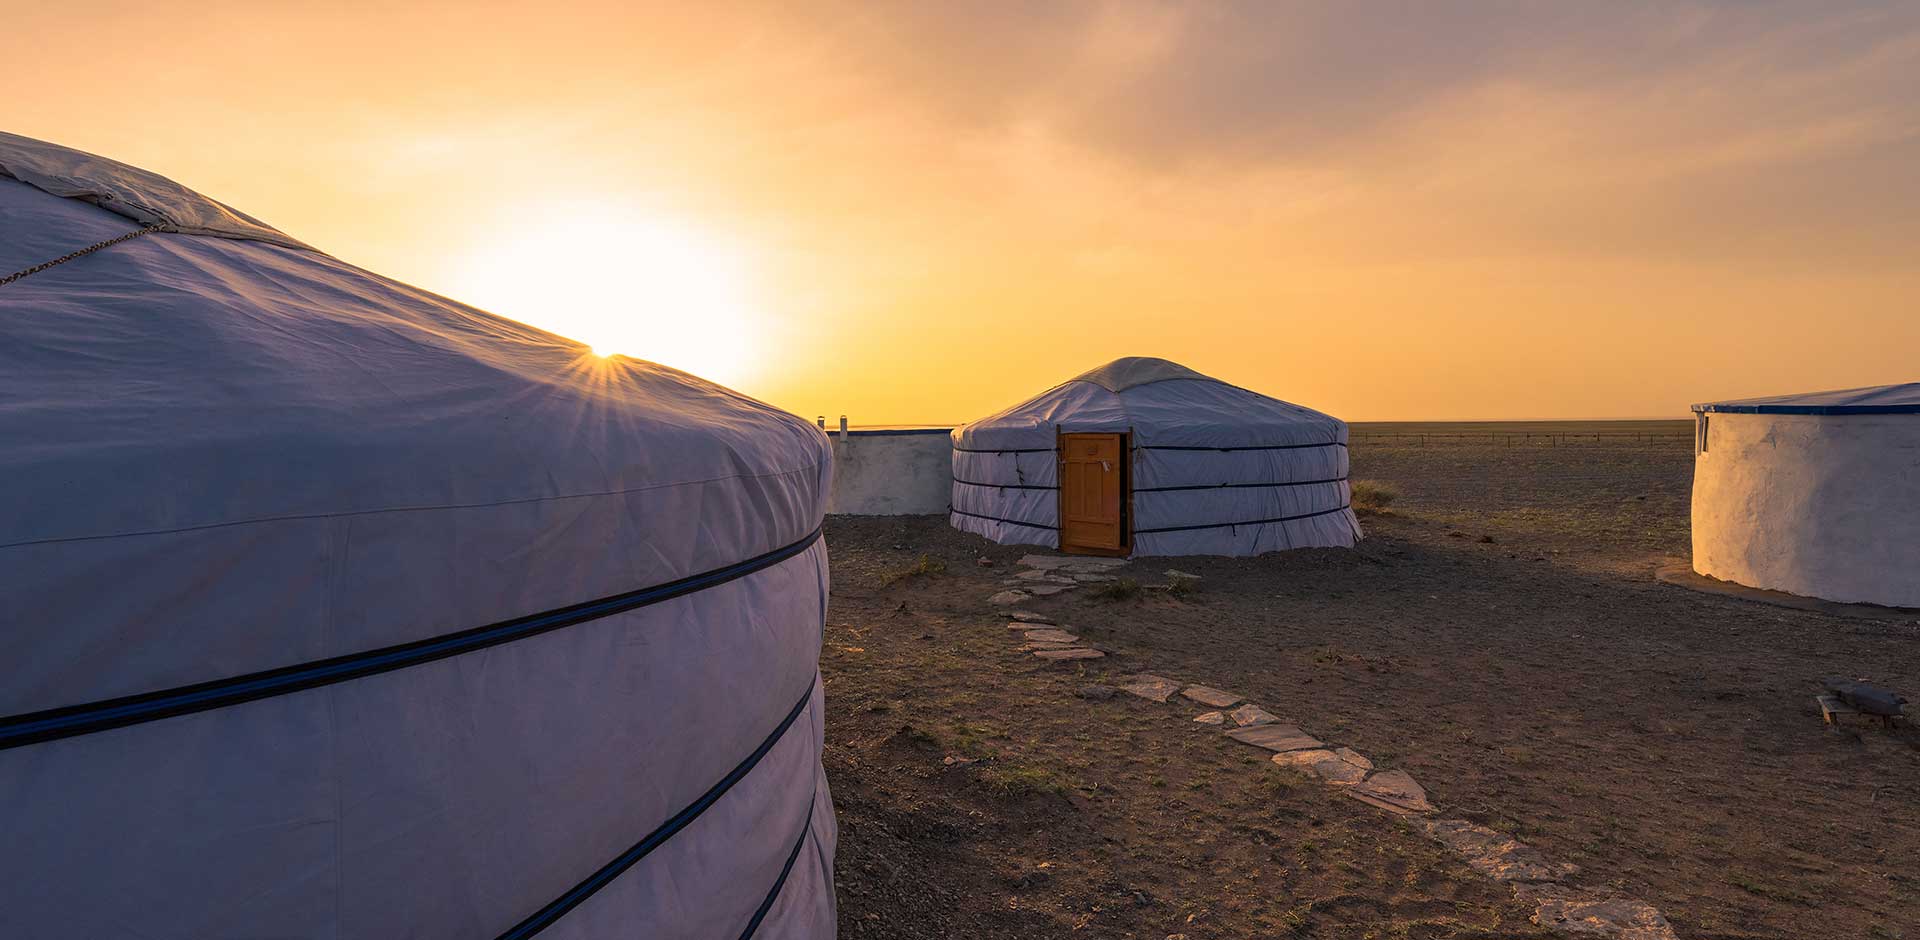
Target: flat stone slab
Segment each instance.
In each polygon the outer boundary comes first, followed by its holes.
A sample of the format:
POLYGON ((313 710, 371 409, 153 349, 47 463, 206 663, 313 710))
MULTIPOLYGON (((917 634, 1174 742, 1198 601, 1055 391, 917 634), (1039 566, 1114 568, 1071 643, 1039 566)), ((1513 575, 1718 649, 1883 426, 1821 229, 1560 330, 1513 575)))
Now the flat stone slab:
POLYGON ((1328 784, 1334 786, 1353 786, 1362 783, 1368 774, 1367 770, 1334 757, 1316 762, 1308 769, 1328 784))
POLYGON ((1292 725, 1274 723, 1254 725, 1231 730, 1225 733, 1233 739, 1272 751, 1283 752, 1325 747, 1323 743, 1292 725))
POLYGON ((1226 717, 1221 711, 1210 711, 1195 717, 1193 720, 1198 723, 1206 725, 1222 725, 1225 721, 1226 717))
POLYGON ((1538 850, 1502 833, 1458 819, 1427 819, 1417 821, 1417 825, 1430 837, 1460 855, 1477 871, 1496 880, 1510 882, 1552 882, 1571 876, 1579 870, 1576 865, 1551 862, 1538 850))
POLYGON ((1369 771, 1373 770, 1375 765, 1370 759, 1349 747, 1342 747, 1335 749, 1334 754, 1344 761, 1369 771))
POLYGON ((1086 583, 1109 582, 1118 580, 1116 576, 1106 574, 1088 573, 1076 573, 1072 577, 1075 582, 1086 583))
POLYGON ((1025 637, 1028 641, 1044 641, 1074 643, 1080 640, 1078 636, 1064 630, 1049 627, 1045 628, 1031 629, 1026 632, 1025 637))
POLYGON ((1031 599, 1032 595, 1020 590, 1009 590, 997 593, 988 598, 988 603, 998 606, 1007 606, 1022 603, 1031 599))
POLYGON ((1071 648, 1073 649, 1039 650, 1034 652, 1035 656, 1043 659, 1059 661, 1068 660, 1082 660, 1103 658, 1106 654, 1098 650, 1083 648, 1071 648))
POLYGON ((1271 759, 1275 764, 1285 767, 1309 767, 1313 763, 1321 760, 1332 759, 1334 752, 1330 749, 1320 747, 1307 749, 1283 752, 1274 754, 1271 759))
POLYGON ((1164 703, 1181 688, 1181 684, 1169 679, 1149 674, 1141 674, 1123 680, 1119 686, 1122 691, 1157 702, 1164 703))
POLYGON ((1034 641, 1024 643, 1015 649, 1019 651, 1054 650, 1078 647, 1078 642, 1042 641, 1034 641))
POLYGON ((1341 757, 1337 751, 1323 748, 1279 753, 1272 757, 1273 763, 1312 774, 1335 786, 1352 786, 1364 780, 1371 766, 1351 763, 1341 757))
POLYGON ((1025 590, 1036 596, 1049 596, 1073 589, 1078 584, 1037 584, 1025 590))
POLYGON ((1201 580, 1201 576, 1191 573, 1175 569, 1168 569, 1164 573, 1167 577, 1175 579, 1201 580))
POLYGON ((1028 554, 1019 559, 1016 564, 1022 567, 1041 569, 1074 568, 1098 569, 1119 567, 1127 564, 1127 559, 1098 556, 1049 556, 1028 554))
POLYGON ((1028 581, 1062 583, 1070 584, 1077 582, 1072 578, 1053 574, 1043 570, 1019 571, 1014 577, 1019 580, 1028 581))
POLYGON ((1052 624, 1056 622, 1052 617, 1029 611, 1014 610, 1007 613, 1013 620, 1025 623, 1052 624))
POLYGON ((1243 726, 1277 722, 1278 718, 1256 705, 1250 703, 1233 710, 1230 715, 1237 726, 1243 726))
POLYGON ((1517 885, 1515 891, 1516 899, 1535 905, 1537 911, 1530 919, 1538 926, 1573 935, 1609 938, 1616 940, 1677 940, 1677 935, 1659 910, 1640 900, 1620 897, 1602 898, 1577 893, 1557 885, 1517 885))
POLYGON ((1217 708, 1227 708, 1243 700, 1240 696, 1214 688, 1201 685, 1196 685, 1187 688, 1181 694, 1185 697, 1205 705, 1217 708))
POLYGON ((1431 812, 1433 808, 1423 788, 1404 770, 1395 770, 1376 772, 1348 791, 1350 795, 1371 805, 1401 814, 1414 814, 1431 812))

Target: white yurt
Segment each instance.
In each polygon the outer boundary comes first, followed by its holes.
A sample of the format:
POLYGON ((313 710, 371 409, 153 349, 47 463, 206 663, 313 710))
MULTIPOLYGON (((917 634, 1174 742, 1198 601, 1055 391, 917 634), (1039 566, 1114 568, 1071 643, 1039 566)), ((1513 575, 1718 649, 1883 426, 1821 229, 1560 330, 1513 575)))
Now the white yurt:
POLYGON ((1692 506, 1693 567, 1697 573, 1746 586, 1841 602, 1920 608, 1920 383, 1696 404, 1696 459, 1692 506))
POLYGON ((827 595, 827 558, 819 533, 830 475, 828 442, 811 424, 680 371, 630 359, 596 359, 582 345, 366 272, 149 172, 58 146, 0 133, 0 628, 0 936, 28 938, 381 938, 832 937, 834 817, 820 762, 824 712, 816 667, 827 595))
POLYGON ((1349 506, 1347 424, 1339 419, 1222 382, 1164 359, 1133 357, 1112 361, 1003 411, 953 430, 952 526, 1001 543, 1041 545, 1078 553, 1116 555, 1247 555, 1303 547, 1351 547, 1362 533, 1349 506))

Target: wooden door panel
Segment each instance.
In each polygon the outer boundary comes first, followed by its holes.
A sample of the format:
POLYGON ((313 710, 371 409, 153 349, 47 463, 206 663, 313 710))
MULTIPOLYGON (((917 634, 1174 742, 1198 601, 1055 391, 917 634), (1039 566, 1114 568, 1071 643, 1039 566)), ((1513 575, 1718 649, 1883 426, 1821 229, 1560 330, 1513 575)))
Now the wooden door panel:
POLYGON ((1082 549, 1106 552, 1125 551, 1125 530, 1122 512, 1124 496, 1123 442, 1121 434, 1063 434, 1061 440, 1060 494, 1062 523, 1061 546, 1063 550, 1082 549))

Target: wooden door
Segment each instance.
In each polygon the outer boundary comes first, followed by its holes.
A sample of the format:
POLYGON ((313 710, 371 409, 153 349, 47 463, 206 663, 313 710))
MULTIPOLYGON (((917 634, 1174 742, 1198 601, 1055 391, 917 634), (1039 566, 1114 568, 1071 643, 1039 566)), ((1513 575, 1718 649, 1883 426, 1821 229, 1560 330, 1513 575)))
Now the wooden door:
POLYGON ((1124 435, 1116 433, 1067 433, 1060 436, 1060 548, 1065 553, 1127 554, 1127 535, 1123 509, 1126 493, 1124 435))

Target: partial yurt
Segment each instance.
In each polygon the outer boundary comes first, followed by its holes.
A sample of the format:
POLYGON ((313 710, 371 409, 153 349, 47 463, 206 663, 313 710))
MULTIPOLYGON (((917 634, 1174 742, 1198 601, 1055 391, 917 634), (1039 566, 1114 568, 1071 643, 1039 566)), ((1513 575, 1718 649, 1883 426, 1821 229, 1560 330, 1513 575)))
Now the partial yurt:
POLYGON ((1362 533, 1349 505, 1347 424, 1339 419, 1222 382, 1161 358, 1129 357, 1096 368, 1013 407, 953 430, 951 524, 999 543, 1039 545, 1076 553, 1110 555, 1253 555, 1281 549, 1352 546, 1362 533))
POLYGON ((1920 608, 1920 382, 1897 385, 1696 404, 1696 456, 1692 508, 1693 567, 1699 574, 1752 587, 1841 602, 1920 608))
POLYGON ((153 173, 32 139, 0 134, 0 704, 0 936, 27 938, 381 938, 832 937, 834 818, 820 762, 824 714, 816 664, 827 597, 827 556, 819 533, 830 475, 828 442, 809 423, 683 372, 631 359, 599 359, 576 343, 361 270, 153 173))

